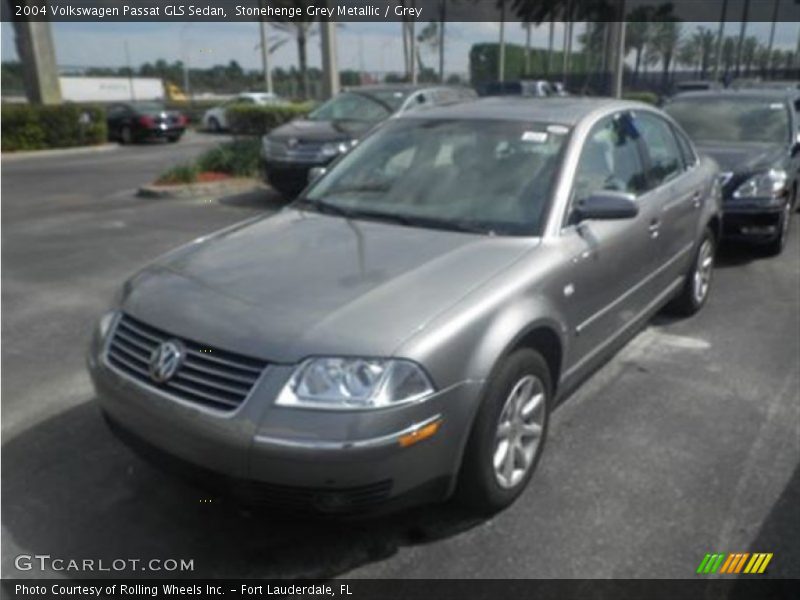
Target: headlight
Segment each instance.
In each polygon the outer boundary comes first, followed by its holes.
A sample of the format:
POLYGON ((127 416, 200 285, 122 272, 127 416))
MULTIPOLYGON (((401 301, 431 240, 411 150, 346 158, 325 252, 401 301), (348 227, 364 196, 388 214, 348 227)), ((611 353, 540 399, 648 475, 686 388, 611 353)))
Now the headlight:
POLYGON ((100 340, 105 339, 108 334, 112 324, 116 315, 116 311, 110 311, 103 315, 99 320, 97 326, 97 334, 100 340))
POLYGON ((356 145, 357 140, 350 140, 341 142, 323 144, 320 149, 320 153, 325 157, 333 157, 346 152, 356 145))
POLYGON ((390 359, 344 358, 315 358, 302 362, 278 396, 277 404, 284 406, 298 406, 322 409, 381 408, 421 400, 434 392, 434 387, 421 367, 411 361, 390 359))
POLYGON ((781 194, 785 189, 788 177, 785 171, 778 169, 773 169, 768 171, 754 176, 747 180, 737 188, 733 194, 733 198, 772 197, 781 194))

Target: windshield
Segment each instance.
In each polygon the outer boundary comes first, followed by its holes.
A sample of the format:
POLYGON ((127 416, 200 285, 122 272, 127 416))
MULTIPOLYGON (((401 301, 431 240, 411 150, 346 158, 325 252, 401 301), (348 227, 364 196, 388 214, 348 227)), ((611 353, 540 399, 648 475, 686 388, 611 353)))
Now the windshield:
POLYGON ((388 123, 342 158, 331 171, 307 192, 304 201, 321 210, 328 210, 352 217, 377 218, 413 225, 514 235, 539 235, 561 153, 569 129, 560 125, 492 120, 418 120, 404 119, 388 123))
POLYGON ((363 94, 349 92, 340 94, 320 106, 309 114, 308 119, 319 121, 338 121, 342 120, 359 121, 382 121, 391 115, 391 109, 379 99, 363 94))
POLYGON ((779 100, 745 97, 741 98, 694 98, 678 99, 665 106, 665 110, 677 121, 695 141, 724 142, 787 143, 790 133, 790 122, 787 104, 779 100))

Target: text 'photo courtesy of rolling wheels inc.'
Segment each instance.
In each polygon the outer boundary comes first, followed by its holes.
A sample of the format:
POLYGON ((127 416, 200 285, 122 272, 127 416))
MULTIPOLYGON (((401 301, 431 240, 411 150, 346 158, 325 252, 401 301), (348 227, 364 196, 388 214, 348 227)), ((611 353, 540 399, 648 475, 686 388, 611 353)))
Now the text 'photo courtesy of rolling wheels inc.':
POLYGON ((1 600, 275 599, 400 600, 796 600, 800 592, 800 0, 0 0, 0 571, 1 600))

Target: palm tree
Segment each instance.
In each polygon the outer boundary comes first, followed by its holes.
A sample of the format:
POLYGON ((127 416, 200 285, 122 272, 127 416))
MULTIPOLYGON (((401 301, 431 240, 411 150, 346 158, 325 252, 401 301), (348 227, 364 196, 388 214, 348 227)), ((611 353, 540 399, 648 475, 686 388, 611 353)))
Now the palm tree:
POLYGON ((688 67, 693 70, 698 74, 700 70, 701 56, 701 51, 698 40, 694 35, 684 40, 679 45, 675 63, 688 67))
POLYGON ((752 66, 755 61, 757 52, 759 45, 759 41, 757 37, 753 36, 749 36, 744 41, 742 45, 742 51, 741 53, 745 76, 749 75, 752 66))
POLYGON ((662 88, 666 90, 668 86, 670 69, 671 64, 679 45, 681 34, 681 26, 679 22, 675 20, 668 20, 655 23, 653 27, 653 32, 651 44, 660 57, 662 68, 662 88))
POLYGON ((697 28, 696 32, 693 36, 697 47, 700 53, 700 74, 701 78, 706 78, 708 70, 710 68, 715 48, 715 36, 712 30, 701 26, 697 28))
POLYGON ((522 22, 522 27, 526 30, 525 53, 524 72, 527 76, 531 71, 531 36, 532 22, 522 22))
POLYGON ((304 8, 305 3, 301 0, 281 0, 271 4, 279 4, 288 8, 292 8, 301 16, 284 20, 271 20, 272 26, 280 31, 288 34, 296 39, 298 54, 298 65, 300 76, 300 95, 306 100, 309 96, 309 84, 307 60, 307 43, 309 38, 319 32, 314 26, 316 19, 312 17, 307 17, 304 8))
POLYGON ((645 47, 649 43, 652 32, 651 13, 650 7, 640 6, 631 11, 627 28, 626 37, 626 52, 635 51, 635 59, 633 79, 637 82, 645 47))
POLYGON ((750 0, 744 0, 743 11, 739 37, 738 39, 736 55, 736 75, 739 76, 741 72, 741 67, 743 59, 743 47, 746 33, 749 11, 750 0))

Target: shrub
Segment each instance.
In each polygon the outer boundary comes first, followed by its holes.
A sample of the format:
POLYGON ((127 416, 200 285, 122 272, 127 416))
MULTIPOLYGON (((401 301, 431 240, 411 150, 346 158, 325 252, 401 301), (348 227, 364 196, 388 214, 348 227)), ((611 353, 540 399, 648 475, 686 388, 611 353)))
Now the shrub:
POLYGON ((197 181, 200 170, 196 164, 192 163, 188 163, 175 166, 162 173, 155 183, 159 184, 170 185, 192 183, 197 181))
POLYGON ((642 91, 630 92, 625 92, 623 95, 623 99, 627 100, 643 102, 648 104, 657 105, 659 101, 659 96, 652 92, 642 91))
POLYGON ((196 163, 200 172, 214 172, 225 173, 235 176, 252 176, 258 173, 259 167, 260 139, 255 138, 238 140, 222 144, 204 153, 198 158, 196 163))
POLYGON ((97 106, 84 106, 73 104, 46 106, 19 104, 3 104, 0 115, 2 131, 2 151, 32 150, 92 145, 104 143, 107 138, 105 112, 97 106))
POLYGON ((230 129, 234 134, 261 136, 273 129, 296 118, 306 116, 313 106, 307 103, 295 104, 256 106, 237 106, 229 108, 227 112, 227 118, 230 129))

